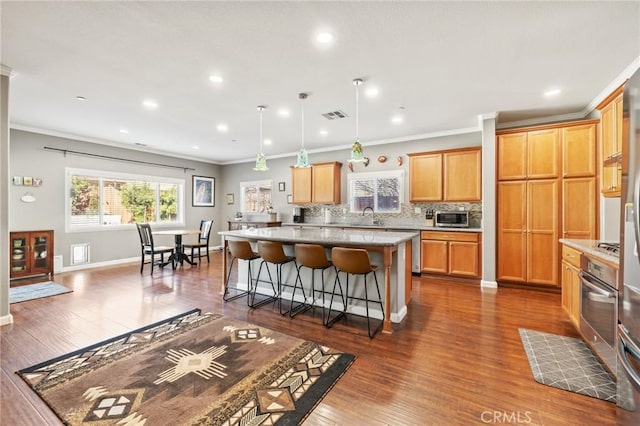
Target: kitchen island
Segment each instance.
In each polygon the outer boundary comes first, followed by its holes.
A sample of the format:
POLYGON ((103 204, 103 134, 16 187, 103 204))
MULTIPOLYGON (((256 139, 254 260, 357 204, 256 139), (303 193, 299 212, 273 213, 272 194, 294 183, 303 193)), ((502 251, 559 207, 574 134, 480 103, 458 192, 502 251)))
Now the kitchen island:
MULTIPOLYGON (((298 243, 319 244, 325 246, 329 252, 329 248, 338 246, 342 247, 365 248, 369 253, 372 263, 384 266, 384 281, 383 300, 384 304, 383 333, 392 333, 392 322, 400 323, 407 313, 407 304, 411 286, 411 239, 417 236, 418 232, 376 232, 327 228, 312 228, 277 227, 273 228, 251 228, 244 230, 218 232, 222 237, 226 255, 227 239, 241 239, 248 240, 253 243, 261 240, 266 241, 278 241, 285 244, 285 250, 292 254, 294 245, 298 243)), ((287 271, 283 271, 283 281, 288 284, 293 285, 296 276, 294 267, 290 266, 287 271)), ((238 286, 242 287, 246 279, 247 267, 238 265, 238 286)), ((223 259, 223 284, 227 285, 227 255, 223 259)), ((332 284, 336 274, 329 274, 326 283, 332 284)), ((302 276, 303 282, 310 283, 310 276, 302 276)), ((360 310, 357 309, 350 313, 361 314, 360 310)))

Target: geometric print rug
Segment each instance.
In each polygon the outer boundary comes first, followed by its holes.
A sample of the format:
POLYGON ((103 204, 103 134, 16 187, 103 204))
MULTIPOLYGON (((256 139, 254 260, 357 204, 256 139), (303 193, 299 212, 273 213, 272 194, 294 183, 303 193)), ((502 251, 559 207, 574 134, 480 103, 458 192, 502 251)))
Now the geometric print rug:
POLYGON ((588 346, 580 339, 519 328, 518 330, 535 380, 546 385, 616 403, 616 380, 605 368, 600 360, 596 357, 588 346))
POLYGON ((194 309, 190 311, 16 372, 48 405, 66 425, 163 425, 167 424, 212 425, 255 425, 300 424, 346 371, 356 358, 352 355, 259 326, 194 309))

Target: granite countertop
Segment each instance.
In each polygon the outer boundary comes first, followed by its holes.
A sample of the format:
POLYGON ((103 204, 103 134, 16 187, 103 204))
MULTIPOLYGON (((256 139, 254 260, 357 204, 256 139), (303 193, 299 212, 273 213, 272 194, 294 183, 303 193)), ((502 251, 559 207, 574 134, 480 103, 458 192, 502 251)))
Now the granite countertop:
POLYGON ((564 244, 570 247, 580 251, 591 256, 604 260, 610 263, 615 265, 619 265, 619 257, 605 253, 595 249, 597 246, 597 244, 603 242, 599 240, 573 239, 559 239, 560 243, 564 244))
POLYGON ((235 237, 252 240, 260 240, 279 241, 293 243, 310 243, 321 244, 327 246, 335 246, 339 245, 360 247, 363 246, 395 246, 410 240, 419 235, 417 231, 407 232, 375 232, 352 230, 347 231, 340 228, 303 228, 301 229, 293 227, 273 227, 271 228, 252 228, 244 230, 230 231, 221 231, 217 233, 226 237, 235 237))
POLYGON ((282 226, 318 227, 327 228, 365 228, 385 230, 416 231, 420 231, 424 230, 429 231, 458 232, 482 232, 482 228, 470 228, 448 227, 442 227, 424 226, 413 224, 395 224, 375 225, 352 223, 343 223, 335 222, 327 224, 310 222, 301 223, 283 222, 282 226))

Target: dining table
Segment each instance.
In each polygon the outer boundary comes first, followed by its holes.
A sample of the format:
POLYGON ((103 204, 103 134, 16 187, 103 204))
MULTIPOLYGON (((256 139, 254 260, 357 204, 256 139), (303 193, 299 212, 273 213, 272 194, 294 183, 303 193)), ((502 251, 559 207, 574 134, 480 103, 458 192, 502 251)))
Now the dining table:
POLYGON ((183 236, 188 235, 199 235, 201 231, 197 230, 171 229, 172 230, 163 230, 153 231, 152 234, 160 236, 167 235, 174 235, 174 243, 175 247, 174 252, 170 257, 169 260, 177 263, 179 263, 182 267, 185 261, 192 266, 197 266, 197 262, 192 262, 187 255, 183 252, 182 245, 182 240, 183 236))

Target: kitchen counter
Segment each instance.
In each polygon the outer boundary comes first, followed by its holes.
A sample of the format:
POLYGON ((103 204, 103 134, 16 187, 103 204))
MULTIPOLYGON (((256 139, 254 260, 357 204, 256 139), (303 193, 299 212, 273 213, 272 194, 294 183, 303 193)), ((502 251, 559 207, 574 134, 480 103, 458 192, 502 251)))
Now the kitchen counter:
POLYGON ((597 244, 603 242, 599 240, 571 239, 559 239, 560 243, 564 244, 570 247, 589 255, 603 260, 615 265, 619 265, 619 257, 602 252, 603 251, 596 250, 597 244))
MULTIPOLYGON (((342 229, 344 227, 305 227, 285 226, 270 228, 254 228, 232 231, 219 231, 226 249, 228 239, 244 239, 254 243, 258 241, 279 241, 286 244, 285 250, 293 255, 293 246, 297 243, 321 244, 328 249, 335 246, 361 248, 366 249, 369 253, 372 263, 382 266, 379 271, 384 273, 384 290, 383 294, 384 312, 377 312, 383 321, 383 332, 392 333, 391 322, 401 322, 407 313, 407 304, 410 297, 411 281, 411 240, 419 235, 418 231, 402 232, 373 232, 364 230, 342 229)), ((284 264, 281 275, 283 282, 293 285, 297 275, 295 267, 284 264)), ((247 268, 238 266, 238 286, 247 281, 247 268)), ((223 282, 227 284, 227 256, 223 256, 223 282)), ((352 313, 360 315, 364 314, 364 307, 354 304, 352 313)), ((333 283, 333 273, 330 269, 325 282, 333 283)), ((311 283, 310 276, 301 275, 304 282, 311 283)), ((353 291, 361 291, 363 286, 357 286, 353 291)), ((301 269, 300 274, 307 274, 306 268, 301 269)), ((351 294, 361 298, 362 294, 351 294)), ((283 298, 292 297, 282 294, 283 298)))
POLYGON ((283 227, 287 226, 292 227, 303 227, 308 228, 312 227, 331 228, 365 228, 374 230, 380 230, 419 231, 424 230, 431 231, 454 232, 482 232, 481 228, 442 227, 424 226, 409 224, 379 224, 375 225, 354 223, 347 223, 333 222, 328 224, 320 223, 289 223, 282 223, 283 227))

